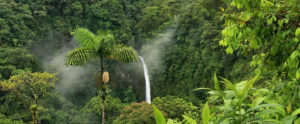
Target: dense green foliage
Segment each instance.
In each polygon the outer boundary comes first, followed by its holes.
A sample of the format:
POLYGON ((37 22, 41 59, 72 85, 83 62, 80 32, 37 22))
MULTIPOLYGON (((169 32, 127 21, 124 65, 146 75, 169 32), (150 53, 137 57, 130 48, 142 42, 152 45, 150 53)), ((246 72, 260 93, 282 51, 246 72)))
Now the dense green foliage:
POLYGON ((193 111, 197 111, 197 107, 195 105, 194 107, 192 103, 189 103, 184 100, 180 98, 177 98, 173 96, 168 96, 164 97, 161 97, 163 98, 157 97, 153 100, 153 104, 157 106, 158 109, 165 112, 167 117, 169 118, 176 119, 174 118, 182 119, 182 115, 186 113, 185 112, 193 111))
MULTIPOLYGON (((101 110, 102 98, 99 96, 95 96, 97 97, 94 97, 80 110, 81 114, 80 116, 83 116, 85 119, 81 122, 84 123, 99 123, 102 121, 98 119, 102 118, 101 117, 101 110)), ((112 96, 107 96, 105 100, 105 109, 107 117, 107 123, 112 123, 121 112, 121 111, 124 107, 120 99, 111 97, 112 96)))
POLYGON ((151 105, 147 103, 143 102, 141 103, 133 103, 129 106, 125 107, 122 111, 120 115, 113 123, 116 124, 128 124, 128 123, 132 124, 136 124, 143 123, 150 124, 155 122, 153 113, 153 109, 151 105))
POLYGON ((300 4, 300 0, 37 0, 0 0, 0 124, 30 123, 57 124, 67 124, 101 123, 102 105, 105 105, 106 122, 119 124, 126 123, 142 123, 149 124, 156 123, 177 124, 186 123, 190 124, 227 123, 233 124, 252 123, 272 123, 285 124, 300 123, 299 114, 300 102, 300 4), (144 77, 140 63, 123 64, 137 61, 138 54, 144 57, 149 70, 153 103, 154 107, 144 102, 144 77), (109 82, 105 88, 110 87, 110 94, 103 98, 103 92, 97 92, 100 86, 102 73, 98 73, 100 68, 100 72, 108 71, 110 75, 109 82), (69 65, 77 65, 82 66, 77 70, 72 66, 62 72, 65 63, 69 65), (62 59, 56 55, 68 57, 62 59), (79 77, 68 81, 72 77, 79 77), (70 53, 65 52, 72 49, 70 53))
MULTIPOLYGON (((223 77, 221 82, 225 88, 220 87, 217 76, 214 76, 214 90, 208 92, 209 94, 208 101, 211 106, 211 110, 213 114, 209 114, 209 110, 206 103, 202 112, 202 120, 199 120, 204 124, 211 123, 231 123, 235 124, 246 123, 278 123, 286 124, 299 123, 298 113, 300 113, 299 104, 299 65, 299 39, 298 35, 299 25, 299 2, 295 1, 278 1, 274 0, 268 1, 249 1, 233 0, 226 10, 222 9, 225 19, 225 28, 222 32, 223 39, 219 42, 221 46, 226 46, 226 53, 231 54, 235 52, 241 55, 253 56, 250 65, 256 70, 250 75, 248 80, 242 81, 238 83, 233 83, 223 77)), ((195 123, 191 121, 199 121, 197 117, 193 119, 185 117, 187 123, 195 123)), ((199 90, 212 90, 208 88, 199 88, 199 90)))
POLYGON ((2 82, 0 82, 1 88, 5 93, 1 100, 3 103, 1 106, 1 113, 11 116, 18 119, 29 120, 28 116, 33 118, 34 122, 35 121, 41 122, 42 120, 47 118, 47 115, 43 115, 43 111, 48 111, 39 103, 42 103, 46 99, 51 97, 51 90, 53 90, 57 79, 53 74, 43 73, 25 73, 20 75, 12 76, 9 80, 2 82), (37 113, 41 110, 41 116, 37 113))
POLYGON ((11 48, 3 47, 1 48, 0 49, 0 57, 2 58, 0 64, 0 80, 3 79, 9 79, 10 76, 26 72, 35 72, 40 70, 39 64, 35 56, 34 56, 28 52, 28 50, 20 48, 11 48))

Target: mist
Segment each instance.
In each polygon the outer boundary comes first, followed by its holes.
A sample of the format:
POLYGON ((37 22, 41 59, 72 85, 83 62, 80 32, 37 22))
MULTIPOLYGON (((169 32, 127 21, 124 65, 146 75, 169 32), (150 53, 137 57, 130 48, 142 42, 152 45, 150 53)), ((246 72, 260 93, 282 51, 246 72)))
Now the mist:
POLYGON ((81 83, 85 83, 86 81, 86 76, 89 71, 88 72, 87 66, 71 66, 67 67, 65 64, 65 55, 68 53, 66 52, 72 49, 68 48, 63 48, 58 54, 51 57, 50 59, 51 60, 43 63, 45 63, 44 68, 45 70, 57 72, 60 79, 61 84, 60 82, 57 86, 56 84, 56 89, 64 96, 66 96, 69 92, 73 92, 74 90, 82 85, 81 83))
POLYGON ((150 43, 152 44, 147 44, 142 47, 141 54, 142 57, 145 58, 146 63, 151 70, 156 69, 161 69, 165 66, 163 66, 163 61, 161 60, 164 60, 162 55, 164 55, 163 50, 164 49, 173 45, 174 43, 174 36, 176 29, 172 28, 170 28, 164 31, 164 32, 153 38, 153 39, 150 43))
MULTIPOLYGON (((96 70, 93 66, 95 66, 91 64, 87 64, 83 66, 66 66, 65 63, 65 56, 68 52, 69 51, 79 46, 74 42, 74 40, 67 41, 63 38, 64 42, 49 34, 49 35, 45 41, 41 41, 40 45, 35 47, 33 51, 34 53, 35 54, 39 56, 40 62, 41 60, 43 70, 44 70, 50 73, 57 73, 56 77, 60 78, 59 79, 55 87, 55 90, 59 92, 64 98, 68 99, 69 96, 76 95, 76 91, 81 91, 81 93, 85 93, 89 91, 95 91, 97 89, 83 89, 86 88, 95 88, 93 87, 88 87, 85 85, 94 85, 93 74, 96 70), (49 46, 48 43, 53 41, 60 41, 64 43, 62 48, 55 48, 55 46, 49 46), (58 49, 54 51, 56 52, 51 52, 55 50, 53 49, 58 49)), ((89 95, 93 94, 93 92, 89 95)))
POLYGON ((175 37, 175 35, 179 25, 180 25, 180 16, 175 16, 171 22, 170 26, 166 27, 162 32, 158 33, 158 35, 154 36, 148 43, 143 45, 141 51, 140 50, 140 55, 144 58, 146 63, 148 66, 149 70, 160 70, 164 68, 164 64, 163 63, 165 52, 166 50, 164 49, 172 47, 176 40, 175 37))

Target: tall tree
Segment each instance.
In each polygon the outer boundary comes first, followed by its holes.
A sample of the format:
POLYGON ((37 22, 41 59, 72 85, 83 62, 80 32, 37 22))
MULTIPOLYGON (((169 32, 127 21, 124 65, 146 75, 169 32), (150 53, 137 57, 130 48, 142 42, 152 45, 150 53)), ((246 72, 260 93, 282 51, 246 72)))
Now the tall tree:
MULTIPOLYGON (((49 97, 50 93, 54 88, 55 87, 55 83, 57 79, 54 74, 50 74, 45 72, 46 73, 26 73, 13 76, 8 80, 6 81, 0 82, 0 88, 1 86, 3 90, 8 91, 8 93, 5 97, 9 98, 10 96, 14 96, 21 101, 22 101, 22 105, 26 106, 26 107, 30 106, 30 108, 32 115, 33 120, 33 124, 37 124, 40 119, 39 120, 38 112, 39 108, 42 108, 39 101, 44 98, 45 98, 49 97)), ((7 100, 4 104, 11 106, 10 100, 7 100)), ((17 102, 16 100, 14 104, 17 102)))
POLYGON ((108 90, 107 86, 106 86, 102 80, 102 75, 104 72, 104 63, 103 65, 104 58, 116 60, 125 63, 135 62, 138 60, 137 57, 137 52, 131 47, 127 47, 123 45, 114 43, 114 38, 113 34, 110 33, 110 31, 98 31, 96 35, 87 29, 83 28, 78 28, 75 32, 71 33, 74 37, 75 40, 81 47, 73 49, 73 50, 69 52, 66 56, 66 65, 74 65, 79 66, 96 59, 100 59, 100 69, 95 75, 95 79, 96 85, 101 94, 100 94, 103 100, 102 101, 102 124, 106 123, 105 122, 105 114, 104 107, 105 97, 108 90))

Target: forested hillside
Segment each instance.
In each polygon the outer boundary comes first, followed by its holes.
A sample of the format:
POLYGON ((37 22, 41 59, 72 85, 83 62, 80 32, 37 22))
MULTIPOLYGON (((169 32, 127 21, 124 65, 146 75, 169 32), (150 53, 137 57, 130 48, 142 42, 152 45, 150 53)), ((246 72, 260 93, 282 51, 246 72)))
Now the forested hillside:
POLYGON ((223 124, 269 123, 288 124, 300 124, 300 41, 300 0, 294 0, 0 0, 0 124, 96 124, 100 123, 117 124, 223 124), (145 67, 140 60, 143 56, 149 72, 152 103, 144 102, 146 93, 144 71, 145 67))

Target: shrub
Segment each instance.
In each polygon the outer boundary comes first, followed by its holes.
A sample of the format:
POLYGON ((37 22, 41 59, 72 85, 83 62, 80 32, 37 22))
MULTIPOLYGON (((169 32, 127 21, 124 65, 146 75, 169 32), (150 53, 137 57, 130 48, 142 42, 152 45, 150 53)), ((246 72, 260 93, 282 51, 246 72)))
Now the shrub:
POLYGON ((155 122, 153 113, 153 109, 152 105, 149 104, 145 102, 141 102, 143 103, 133 103, 129 106, 125 107, 122 111, 119 117, 112 123, 117 124, 154 124, 155 122))
POLYGON ((197 107, 193 106, 194 105, 190 102, 188 102, 183 99, 172 96, 169 96, 165 97, 157 97, 153 100, 153 104, 154 104, 162 111, 166 112, 167 116, 168 117, 173 119, 177 118, 179 119, 183 119, 182 114, 183 116, 185 112, 196 110, 197 107))

